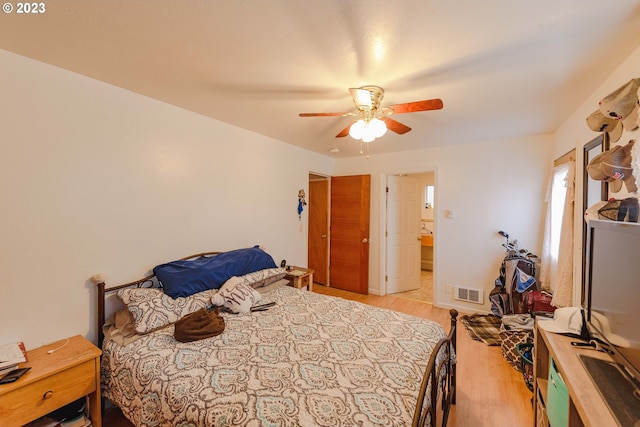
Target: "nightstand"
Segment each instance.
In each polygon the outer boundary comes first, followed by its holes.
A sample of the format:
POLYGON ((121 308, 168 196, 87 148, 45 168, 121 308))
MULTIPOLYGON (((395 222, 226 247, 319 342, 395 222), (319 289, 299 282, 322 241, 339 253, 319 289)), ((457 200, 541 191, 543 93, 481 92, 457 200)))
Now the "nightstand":
POLYGON ((100 366, 101 351, 86 339, 80 335, 59 341, 34 349, 27 352, 27 362, 20 364, 20 367, 31 367, 30 371, 13 383, 0 385, 0 418, 2 427, 19 427, 53 411, 84 396, 89 396, 89 416, 93 427, 101 427, 100 366))
POLYGON ((295 288, 300 289, 307 285, 308 291, 312 291, 313 285, 313 278, 314 270, 300 267, 291 266, 289 271, 288 269, 286 273, 286 277, 295 288))

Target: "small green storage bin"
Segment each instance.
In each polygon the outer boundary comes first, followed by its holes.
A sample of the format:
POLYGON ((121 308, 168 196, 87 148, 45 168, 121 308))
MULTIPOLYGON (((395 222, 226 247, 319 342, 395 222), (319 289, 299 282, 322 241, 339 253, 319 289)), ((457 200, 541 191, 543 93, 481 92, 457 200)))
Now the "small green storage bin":
POLYGON ((569 403, 569 397, 567 387, 557 369, 555 362, 550 356, 547 399, 547 412, 549 424, 554 427, 568 427, 569 403))

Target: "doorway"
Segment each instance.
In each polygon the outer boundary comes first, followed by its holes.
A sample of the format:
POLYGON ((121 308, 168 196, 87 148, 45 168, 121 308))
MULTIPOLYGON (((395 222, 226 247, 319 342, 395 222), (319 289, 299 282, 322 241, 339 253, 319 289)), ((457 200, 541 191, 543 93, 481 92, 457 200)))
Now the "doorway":
POLYGON ((434 258, 436 240, 435 235, 435 202, 436 198, 435 171, 426 171, 428 172, 392 175, 387 175, 387 183, 397 180, 396 176, 402 177, 401 179, 419 188, 419 202, 413 209, 411 203, 412 197, 408 197, 407 201, 403 202, 405 210, 414 209, 414 211, 402 213, 403 221, 398 221, 394 214, 397 210, 390 198, 398 197, 390 194, 394 191, 387 190, 386 240, 385 244, 387 281, 386 293, 433 304, 434 294, 434 271, 435 267, 434 258), (413 289, 396 291, 395 283, 389 283, 395 279, 388 273, 396 271, 398 268, 411 269, 400 276, 414 277, 415 285, 408 285, 413 289), (407 240, 402 250, 410 256, 403 255, 403 259, 397 255, 401 253, 397 248, 397 240, 389 237, 404 234, 398 229, 404 227, 410 230, 414 227, 418 228, 419 233, 412 234, 407 240), (419 236, 418 263, 413 262, 411 258, 415 252, 411 245, 415 235, 419 236))

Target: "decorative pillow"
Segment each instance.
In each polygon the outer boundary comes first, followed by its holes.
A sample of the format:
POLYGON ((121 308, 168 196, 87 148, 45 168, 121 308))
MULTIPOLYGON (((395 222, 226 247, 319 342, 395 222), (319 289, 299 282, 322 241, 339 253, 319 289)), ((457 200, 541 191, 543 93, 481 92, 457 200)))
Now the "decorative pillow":
POLYGON ((238 278, 240 282, 249 285, 255 289, 266 286, 279 280, 283 278, 286 274, 286 270, 280 267, 274 268, 264 269, 251 273, 245 275, 238 278))
POLYGON ((209 290, 192 295, 188 297, 184 297, 174 299, 167 295, 160 288, 130 288, 117 291, 117 295, 127 307, 133 316, 136 332, 140 334, 144 334, 171 324, 188 314, 211 306, 211 295, 218 291, 214 290, 209 290))
POLYGON ((219 293, 221 292, 230 290, 238 284, 242 282, 242 281, 239 277, 235 276, 233 276, 222 285, 218 291, 219 293))
POLYGON ((259 270, 277 267, 272 257, 257 246, 252 248, 240 249, 221 253, 211 257, 204 257, 193 260, 179 260, 157 266, 152 270, 162 284, 165 293, 173 298, 184 297, 209 289, 218 289, 231 277, 245 275, 259 270))
POLYGON ((242 283, 237 283, 235 286, 227 288, 218 292, 210 298, 213 305, 225 307, 230 311, 234 313, 247 313, 255 303, 261 301, 262 297, 261 294, 254 289, 252 287, 242 283))

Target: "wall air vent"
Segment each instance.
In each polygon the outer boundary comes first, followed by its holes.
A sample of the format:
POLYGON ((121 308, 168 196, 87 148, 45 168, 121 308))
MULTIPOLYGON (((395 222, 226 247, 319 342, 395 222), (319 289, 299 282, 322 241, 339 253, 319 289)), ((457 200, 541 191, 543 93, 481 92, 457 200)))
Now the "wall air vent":
POLYGON ((475 303, 479 304, 483 304, 483 290, 479 289, 474 289, 456 286, 454 289, 454 299, 475 303))

